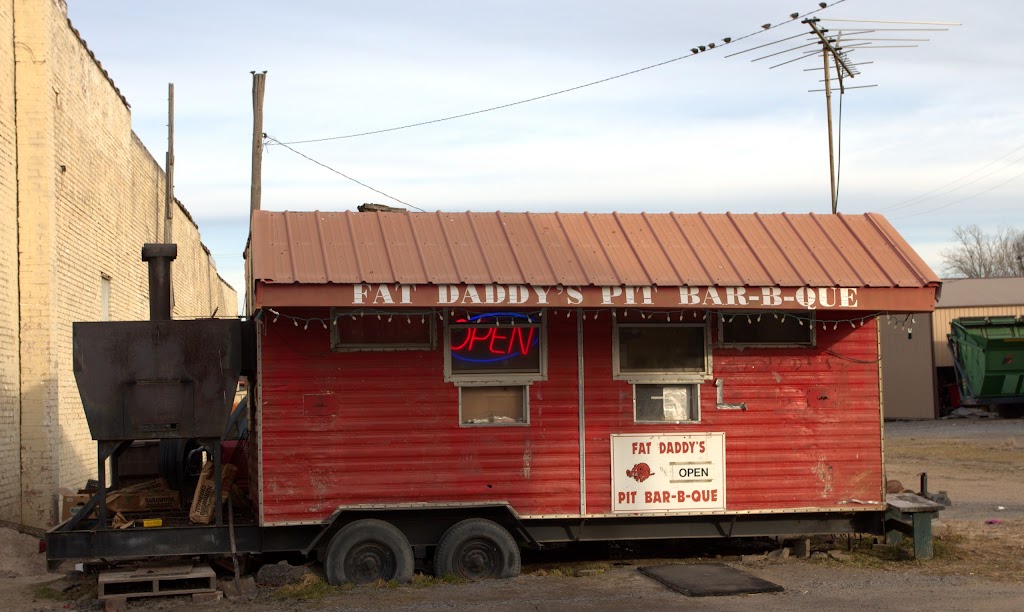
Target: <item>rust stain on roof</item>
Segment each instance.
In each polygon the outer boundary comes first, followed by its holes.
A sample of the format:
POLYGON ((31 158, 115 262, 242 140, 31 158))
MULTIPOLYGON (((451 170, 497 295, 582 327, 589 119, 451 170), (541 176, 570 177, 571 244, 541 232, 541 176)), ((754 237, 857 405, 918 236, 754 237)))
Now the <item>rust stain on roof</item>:
POLYGON ((277 284, 318 284, 389 283, 420 284, 507 284, 593 286, 767 286, 924 287, 941 281, 883 216, 872 213, 862 215, 772 214, 638 214, 546 213, 284 212, 256 211, 253 222, 252 253, 256 281, 277 284))

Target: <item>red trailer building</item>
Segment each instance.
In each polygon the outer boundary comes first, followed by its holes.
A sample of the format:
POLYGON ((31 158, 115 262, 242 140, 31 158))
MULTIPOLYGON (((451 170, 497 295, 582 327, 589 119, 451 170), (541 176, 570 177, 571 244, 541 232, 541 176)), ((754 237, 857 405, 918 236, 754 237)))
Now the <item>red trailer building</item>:
POLYGON ((885 504, 878 326, 896 314, 932 311, 940 280, 880 215, 794 215, 255 212, 247 271, 256 309, 258 369, 250 445, 252 494, 261 527, 326 526, 308 548, 323 548, 332 581, 367 574, 393 576, 412 563, 408 547, 434 551, 438 569, 474 575, 507 575, 518 569, 518 557, 505 544, 621 538, 800 534, 880 530, 885 504))

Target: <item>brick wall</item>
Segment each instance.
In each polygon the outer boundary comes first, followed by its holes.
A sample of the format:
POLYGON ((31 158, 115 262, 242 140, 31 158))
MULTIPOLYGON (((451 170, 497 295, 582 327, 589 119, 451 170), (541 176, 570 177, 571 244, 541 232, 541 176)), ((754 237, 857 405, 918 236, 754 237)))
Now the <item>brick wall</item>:
MULTIPOLYGON (((67 20, 64 0, 14 0, 16 37, 18 224, 20 243, 18 276, 20 293, 21 522, 32 525, 50 525, 56 516, 55 492, 59 486, 77 487, 96 474, 96 448, 85 421, 72 370, 72 321, 99 320, 105 310, 112 320, 148 319, 147 266, 139 259, 143 242, 161 242, 164 230, 163 206, 165 178, 161 167, 132 131, 130 110, 67 20), (109 303, 104 307, 101 289, 105 279, 109 287, 109 303)), ((172 222, 173 238, 180 250, 172 269, 175 317, 208 316, 219 306, 218 316, 237 315, 236 292, 220 279, 196 227, 184 207, 176 205, 172 222)))
MULTIPOLYGON (((20 454, 19 450, 20 404, 17 262, 17 227, 14 94, 14 45, 0 44, 0 467, 0 518, 13 518, 20 514, 20 454)), ((13 35, 13 5, 10 1, 0 4, 0 30, 4 38, 13 35)))

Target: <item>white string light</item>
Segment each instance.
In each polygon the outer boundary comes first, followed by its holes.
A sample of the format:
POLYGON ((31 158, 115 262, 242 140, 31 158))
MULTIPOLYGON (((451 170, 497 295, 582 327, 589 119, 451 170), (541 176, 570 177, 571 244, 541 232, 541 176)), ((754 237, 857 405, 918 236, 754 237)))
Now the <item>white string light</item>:
MULTIPOLYGON (((679 322, 683 320, 687 311, 692 312, 694 318, 700 317, 707 322, 709 314, 719 314, 720 320, 732 323, 738 317, 746 317, 748 324, 761 321, 764 315, 771 312, 773 318, 783 323, 794 318, 801 327, 806 323, 812 326, 820 323, 824 332, 831 321, 833 332, 845 321, 853 330, 872 319, 880 321, 881 315, 885 314, 887 325, 908 331, 908 338, 912 337, 912 326, 916 321, 913 314, 898 314, 878 312, 850 318, 821 320, 814 311, 805 316, 794 312, 764 311, 732 314, 712 309, 692 309, 647 311, 639 309, 641 319, 653 322, 658 312, 663 312, 666 322, 672 322, 672 314, 677 314, 679 322)), ((430 312, 436 312, 439 319, 443 321, 445 312, 441 309, 417 309, 411 312, 385 309, 362 309, 343 312, 327 317, 299 317, 282 313, 272 307, 265 310, 273 316, 272 322, 276 323, 281 316, 291 321, 296 328, 301 324, 304 330, 308 330, 310 323, 319 323, 325 330, 329 330, 328 322, 335 326, 346 315, 355 322, 357 317, 376 316, 378 321, 383 321, 385 314, 389 323, 393 322, 395 316, 405 316, 407 325, 412 323, 412 316, 418 315, 424 325, 430 312)), ((592 315, 596 321, 602 311, 610 311, 613 319, 620 314, 627 318, 629 309, 601 308, 585 309, 566 309, 566 318, 571 318, 574 311, 585 321, 592 315)), ((522 313, 532 324, 540 321, 548 310, 542 308, 535 311, 522 313)), ((452 317, 461 312, 466 317, 483 314, 479 309, 449 309, 452 317)), ((516 325, 516 317, 506 320, 494 320, 495 325, 507 324, 516 325)), ((263 313, 259 312, 255 317, 260 318, 263 313)), ((556 309, 549 309, 552 314, 556 313, 556 309)))

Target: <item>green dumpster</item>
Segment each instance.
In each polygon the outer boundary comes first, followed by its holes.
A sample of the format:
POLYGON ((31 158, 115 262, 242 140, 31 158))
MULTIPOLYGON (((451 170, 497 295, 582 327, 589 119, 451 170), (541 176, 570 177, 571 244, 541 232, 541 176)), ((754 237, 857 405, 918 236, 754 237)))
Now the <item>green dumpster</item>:
POLYGON ((1016 408, 1024 407, 1024 318, 1012 316, 993 316, 989 317, 965 317, 954 319, 951 323, 951 332, 948 337, 963 403, 967 405, 1003 405, 1016 408))

